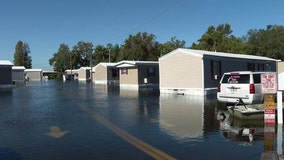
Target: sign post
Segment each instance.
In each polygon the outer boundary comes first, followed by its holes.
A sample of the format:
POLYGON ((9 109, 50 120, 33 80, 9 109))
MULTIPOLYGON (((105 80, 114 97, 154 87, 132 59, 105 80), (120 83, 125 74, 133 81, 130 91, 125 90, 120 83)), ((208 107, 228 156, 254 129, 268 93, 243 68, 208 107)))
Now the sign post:
POLYGON ((262 92, 264 95, 264 141, 264 147, 265 151, 273 151, 274 144, 275 130, 275 107, 274 98, 275 98, 274 94, 276 93, 277 89, 277 84, 276 73, 268 73, 266 74, 261 74, 261 78, 262 92))
POLYGON ((265 123, 275 123, 275 111, 274 96, 275 92, 276 94, 277 88, 277 78, 276 73, 268 73, 266 74, 261 74, 261 78, 262 92, 264 95, 264 119, 265 123))
POLYGON ((284 80, 284 61, 279 62, 277 63, 278 81, 279 82, 278 85, 278 90, 279 90, 283 91, 284 89, 284 82, 283 84, 284 80))
POLYGON ((278 84, 277 99, 277 116, 278 124, 283 124, 283 114, 282 97, 282 92, 284 89, 284 62, 278 62, 277 65, 278 80, 278 84))
POLYGON ((282 155, 282 147, 283 139, 282 141, 283 133, 283 108, 282 92, 284 89, 284 62, 278 61, 277 64, 278 83, 277 100, 277 118, 278 124, 277 141, 277 153, 280 155, 282 155))

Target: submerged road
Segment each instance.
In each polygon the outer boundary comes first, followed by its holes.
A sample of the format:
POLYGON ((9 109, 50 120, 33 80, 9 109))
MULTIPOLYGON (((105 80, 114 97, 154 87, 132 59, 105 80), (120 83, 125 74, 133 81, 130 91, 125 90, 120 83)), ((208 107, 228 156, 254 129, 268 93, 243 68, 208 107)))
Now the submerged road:
MULTIPOLYGON (((260 159, 264 152, 264 133, 263 122, 251 122, 234 119, 228 119, 222 122, 217 119, 218 113, 222 111, 222 106, 216 100, 215 96, 210 97, 169 95, 161 94, 151 91, 141 91, 125 90, 87 83, 73 82, 45 81, 36 83, 29 83, 25 86, 15 87, 12 92, 0 92, 0 159, 31 160, 59 160, 63 159, 74 160, 82 159, 87 160, 99 159, 110 160, 124 159, 147 160, 156 159, 160 160, 215 159, 228 159, 232 160, 247 159, 260 159), (244 129, 244 126, 255 130, 252 142, 248 141, 248 137, 239 133, 244 129)), ((271 139, 271 144, 276 143, 276 135, 275 140, 271 139)))
POLYGON ((118 127, 113 124, 103 117, 98 114, 94 111, 89 108, 85 105, 81 103, 77 105, 80 107, 80 108, 102 124, 120 137, 131 144, 147 154, 152 157, 158 160, 175 160, 177 159, 173 157, 154 147, 142 141, 135 137, 118 127))

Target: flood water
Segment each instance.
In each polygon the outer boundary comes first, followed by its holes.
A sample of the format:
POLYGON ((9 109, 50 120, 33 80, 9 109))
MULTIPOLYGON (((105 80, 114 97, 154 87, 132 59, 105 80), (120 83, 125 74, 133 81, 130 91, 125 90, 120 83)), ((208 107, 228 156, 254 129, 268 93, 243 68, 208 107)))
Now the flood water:
POLYGON ((217 102, 216 96, 205 97, 201 96, 193 96, 160 94, 156 91, 150 90, 137 91, 121 89, 88 83, 75 82, 63 82, 52 80, 48 81, 29 83, 25 86, 17 86, 11 91, 0 92, 0 159, 15 160, 91 160, 100 159, 107 160, 130 159, 140 160, 163 159, 177 159, 181 160, 198 159, 260 159, 268 151, 278 152, 282 156, 282 126, 280 130, 281 134, 277 133, 277 126, 274 133, 269 134, 268 139, 265 138, 263 121, 242 121, 227 116, 220 120, 220 113, 226 113, 224 105, 217 102), (250 138, 245 132, 253 130, 250 138))

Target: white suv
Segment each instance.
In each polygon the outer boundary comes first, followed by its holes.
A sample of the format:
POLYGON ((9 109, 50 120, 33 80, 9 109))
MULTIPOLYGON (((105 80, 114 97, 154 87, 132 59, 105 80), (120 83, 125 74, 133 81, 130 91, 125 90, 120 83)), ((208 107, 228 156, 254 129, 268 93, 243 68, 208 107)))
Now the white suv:
POLYGON ((237 72, 232 72, 224 73, 222 77, 218 86, 218 90, 217 97, 218 101, 231 104, 241 101, 245 104, 248 104, 263 103, 263 95, 261 89, 261 74, 266 73, 273 73, 271 72, 262 72, 240 71, 235 71, 237 72))

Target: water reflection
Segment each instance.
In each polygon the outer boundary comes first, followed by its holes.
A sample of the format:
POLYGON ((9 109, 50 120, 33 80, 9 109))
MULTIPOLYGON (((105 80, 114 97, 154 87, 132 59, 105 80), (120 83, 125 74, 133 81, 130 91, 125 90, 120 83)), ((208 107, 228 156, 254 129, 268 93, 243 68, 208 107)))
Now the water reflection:
POLYGON ((236 141, 240 142, 240 145, 251 146, 253 145, 255 141, 264 139, 264 123, 263 121, 255 120, 242 120, 231 116, 225 111, 219 111, 217 116, 218 124, 218 125, 223 136, 231 141, 236 141))
POLYGON ((120 89, 119 92, 119 99, 120 99, 117 105, 119 108, 121 115, 125 115, 126 119, 128 119, 129 124, 137 125, 151 123, 155 123, 158 121, 159 113, 159 104, 158 102, 159 94, 157 91, 141 90, 134 90, 120 89))
POLYGON ((200 96, 185 96, 175 95, 161 94, 160 97, 160 111, 159 122, 161 129, 170 135, 180 140, 184 140, 188 138, 195 138, 199 137, 203 135, 203 123, 204 101, 204 97, 200 96))

